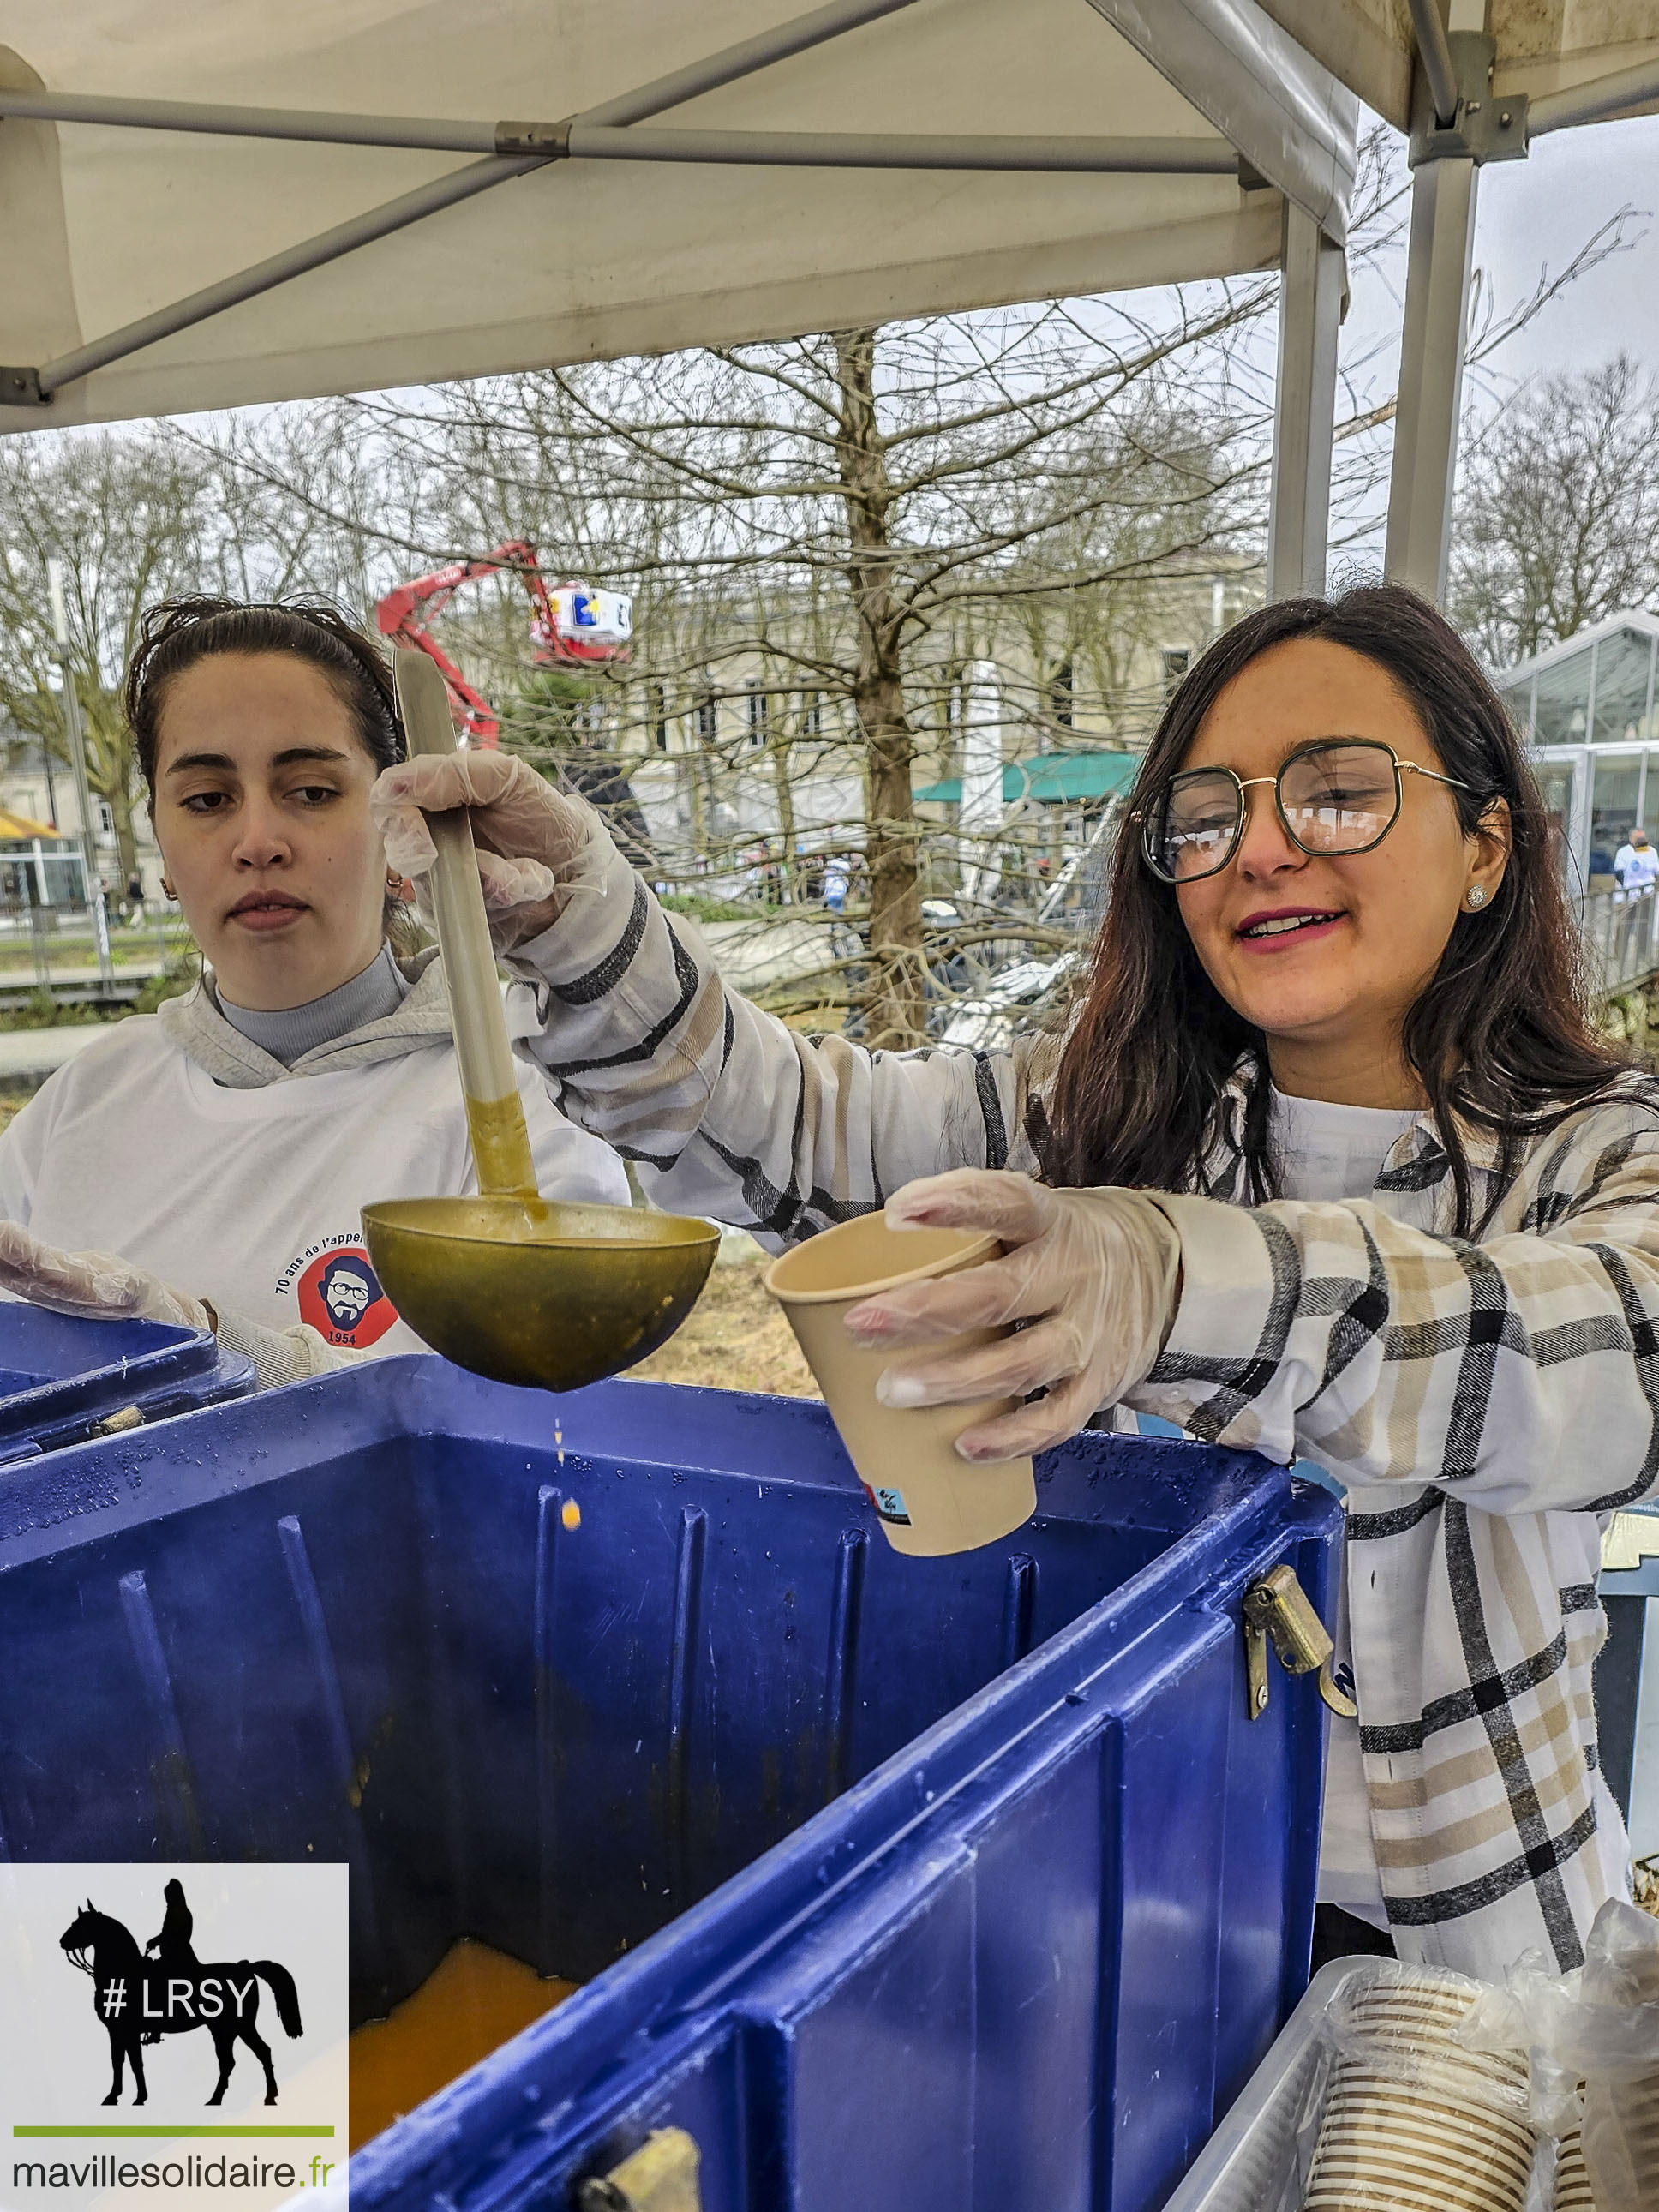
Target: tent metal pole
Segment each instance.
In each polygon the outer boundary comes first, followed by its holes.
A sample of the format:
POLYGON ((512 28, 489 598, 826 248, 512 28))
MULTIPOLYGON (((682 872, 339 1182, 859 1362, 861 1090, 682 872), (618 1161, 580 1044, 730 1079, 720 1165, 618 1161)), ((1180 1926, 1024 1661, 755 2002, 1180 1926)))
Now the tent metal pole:
POLYGON ((594 125, 585 122, 497 123, 258 108, 88 95, 12 92, 0 87, 0 117, 260 139, 507 156, 533 153, 545 157, 743 165, 1117 173, 1232 174, 1239 161, 1231 147, 1177 137, 1121 138, 957 134, 770 132, 594 125))
MULTIPOLYGON (((65 385, 441 210, 536 167, 565 149, 562 145, 535 151, 514 151, 468 165, 126 325, 33 371, 0 368, 0 402, 44 403, 65 385)), ((598 125, 618 125, 637 121, 915 3, 916 0, 830 0, 831 3, 723 50, 586 112, 586 119, 598 125)))
POLYGON ((45 398, 66 385, 297 276, 544 163, 544 156, 508 158, 493 157, 449 173, 174 302, 42 366, 35 374, 39 393, 45 398))
MULTIPOLYGON (((204 134, 484 155, 526 150, 501 140, 531 131, 561 133, 572 118, 532 125, 439 118, 396 117, 0 88, 0 117, 204 134)), ((833 0, 835 2, 583 112, 585 123, 610 128, 645 118, 915 3, 916 0, 833 0)))
POLYGON ((1477 198, 1477 166, 1470 157, 1453 156, 1421 163, 1414 173, 1401 369, 1384 560, 1385 574, 1438 603, 1446 584, 1477 198))
POLYGON ((863 134, 598 127, 579 121, 570 125, 568 143, 571 158, 766 166, 1118 173, 1237 175, 1240 158, 1231 144, 1174 137, 1125 139, 935 134, 863 134))
POLYGON ((1344 272, 1344 254, 1303 209, 1287 201, 1285 210, 1273 467, 1268 530, 1267 593, 1272 601, 1326 589, 1331 471, 1344 272))
POLYGON ((1529 138, 1603 118, 1659 99, 1659 64, 1650 61, 1551 94, 1535 97, 1528 103, 1528 128, 1529 138))
POLYGON ((154 130, 175 132, 486 155, 497 151, 495 125, 441 118, 262 108, 219 104, 15 89, 0 87, 0 118, 154 130))
POLYGON ((1460 101, 1456 72, 1445 26, 1442 21, 1437 0, 1409 0, 1410 10, 1424 75, 1430 92, 1436 119, 1442 125, 1450 125, 1456 115, 1460 101))

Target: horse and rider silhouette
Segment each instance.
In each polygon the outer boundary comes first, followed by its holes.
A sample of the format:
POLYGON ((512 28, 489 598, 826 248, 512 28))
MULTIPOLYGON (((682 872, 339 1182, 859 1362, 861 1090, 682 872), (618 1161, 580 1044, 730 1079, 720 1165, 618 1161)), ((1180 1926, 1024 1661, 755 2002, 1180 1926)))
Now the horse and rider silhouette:
POLYGON ((94 1979, 95 2010, 109 2035, 113 2081, 104 2105, 120 2102, 124 2063, 130 2062, 138 2106, 148 2101, 141 2046, 169 2034, 205 2027, 210 2033, 219 2063, 218 2080, 208 2104, 221 2105, 232 2071, 238 2039, 250 2049, 264 2071, 266 2106, 279 2101, 270 2049, 258 2031, 258 1981, 264 1980, 275 2001, 281 2026, 291 2039, 302 2034, 296 1986, 288 1969, 271 1960, 202 1965, 192 1948, 193 1921, 181 1883, 174 1877, 165 1884, 166 1911, 162 1928, 141 1950, 122 1922, 96 1911, 89 1899, 59 1942, 70 1963, 94 1979))

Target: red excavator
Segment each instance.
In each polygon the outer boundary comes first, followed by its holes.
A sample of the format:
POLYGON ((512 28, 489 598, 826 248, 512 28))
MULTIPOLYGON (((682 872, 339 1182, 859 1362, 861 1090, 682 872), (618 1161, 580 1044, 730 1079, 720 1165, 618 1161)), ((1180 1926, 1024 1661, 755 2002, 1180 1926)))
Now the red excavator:
MULTIPOLYGON (((550 588, 540 569, 536 548, 526 541, 508 541, 478 558, 460 561, 395 589, 377 602, 377 626, 393 643, 422 651, 434 661, 442 676, 465 743, 491 749, 498 744, 500 720, 488 699, 468 682, 424 627, 469 580, 503 571, 520 575, 532 603, 532 665, 578 669, 620 661, 629 657, 632 603, 627 597, 566 581, 550 588)), ((649 871, 655 866, 647 823, 626 775, 600 748, 578 743, 562 752, 553 764, 554 780, 599 809, 623 854, 634 866, 649 871)))
POLYGON ((541 571, 535 546, 526 541, 507 541, 482 557, 460 561, 396 588, 377 602, 379 630, 398 645, 422 650, 435 661, 467 744, 493 748, 498 743, 499 719, 489 701, 467 681, 424 626, 448 604, 461 585, 491 574, 507 572, 520 575, 532 604, 532 659, 535 666, 590 667, 628 658, 632 603, 625 597, 567 581, 550 588, 541 571))

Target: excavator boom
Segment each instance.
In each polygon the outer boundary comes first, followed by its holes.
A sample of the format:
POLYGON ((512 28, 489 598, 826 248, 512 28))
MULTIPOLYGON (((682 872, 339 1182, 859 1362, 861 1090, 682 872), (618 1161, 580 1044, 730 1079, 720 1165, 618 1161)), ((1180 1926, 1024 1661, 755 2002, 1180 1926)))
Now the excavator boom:
MULTIPOLYGON (((399 586, 377 602, 378 629, 398 644, 425 652, 438 666, 466 743, 492 748, 499 742, 499 719, 488 699, 472 686, 434 639, 427 625, 446 608, 461 586, 492 574, 508 572, 519 574, 532 604, 532 659, 536 665, 592 665, 626 657, 627 647, 611 639, 592 641, 568 634, 542 572, 535 546, 527 541, 506 541, 485 556, 454 562, 431 574, 399 586)), ((568 597, 579 606, 596 605, 600 596, 568 585, 557 586, 557 600, 568 597)), ((622 610, 622 634, 627 635, 627 602, 611 602, 622 610)))

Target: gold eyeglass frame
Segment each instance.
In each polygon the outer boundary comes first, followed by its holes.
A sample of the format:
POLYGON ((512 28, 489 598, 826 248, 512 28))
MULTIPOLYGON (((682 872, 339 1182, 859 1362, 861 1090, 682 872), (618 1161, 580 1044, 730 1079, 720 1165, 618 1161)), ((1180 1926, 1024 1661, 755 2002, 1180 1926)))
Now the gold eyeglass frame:
POLYGON ((1267 783, 1274 787, 1274 803, 1280 825, 1293 846, 1310 858, 1351 857, 1376 849, 1396 825, 1403 805, 1403 775, 1413 773, 1460 789, 1471 790, 1468 783, 1400 757, 1382 740, 1344 736, 1311 739, 1288 754, 1274 775, 1241 779, 1231 769, 1218 767, 1178 771, 1163 781, 1147 806, 1132 811, 1128 821, 1140 825, 1139 846, 1143 860, 1157 879, 1176 888, 1201 881, 1224 871, 1235 859, 1248 823, 1248 789, 1267 783), (1307 845, 1292 829, 1285 811, 1282 788, 1284 774, 1300 758, 1336 746, 1362 748, 1383 754, 1393 765, 1395 795, 1394 808, 1384 827, 1364 844, 1335 850, 1307 845), (1169 873, 1152 856, 1150 823, 1158 809, 1182 781, 1201 776, 1226 776, 1238 793, 1236 826, 1224 856, 1212 866, 1178 878, 1169 873))

